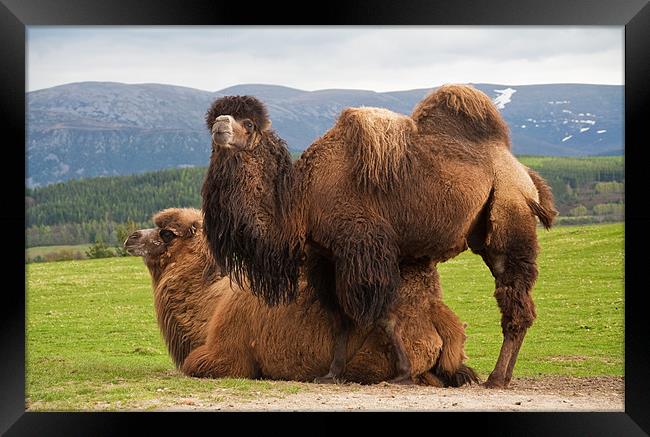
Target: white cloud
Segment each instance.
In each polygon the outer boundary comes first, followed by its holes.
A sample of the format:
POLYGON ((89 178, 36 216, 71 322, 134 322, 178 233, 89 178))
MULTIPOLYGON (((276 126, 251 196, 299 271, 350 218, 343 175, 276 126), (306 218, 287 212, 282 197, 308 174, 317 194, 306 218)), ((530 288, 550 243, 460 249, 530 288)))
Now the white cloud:
POLYGON ((344 27, 119 27, 52 27, 30 26, 28 30, 28 89, 33 90, 71 82, 88 81, 113 81, 129 83, 167 83, 214 91, 240 83, 271 83, 309 90, 328 88, 360 88, 381 91, 426 88, 449 82, 492 83, 510 85, 538 83, 623 83, 623 27, 460 27, 456 26, 344 27))

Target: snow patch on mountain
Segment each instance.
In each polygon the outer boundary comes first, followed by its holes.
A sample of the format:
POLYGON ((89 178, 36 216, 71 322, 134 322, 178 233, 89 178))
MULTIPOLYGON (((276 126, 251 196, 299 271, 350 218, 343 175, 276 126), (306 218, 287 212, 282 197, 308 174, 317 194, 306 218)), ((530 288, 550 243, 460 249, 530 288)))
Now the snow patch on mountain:
POLYGON ((507 103, 511 102, 511 96, 517 91, 512 88, 507 88, 505 89, 496 89, 493 91, 499 94, 493 101, 498 109, 504 109, 507 103))

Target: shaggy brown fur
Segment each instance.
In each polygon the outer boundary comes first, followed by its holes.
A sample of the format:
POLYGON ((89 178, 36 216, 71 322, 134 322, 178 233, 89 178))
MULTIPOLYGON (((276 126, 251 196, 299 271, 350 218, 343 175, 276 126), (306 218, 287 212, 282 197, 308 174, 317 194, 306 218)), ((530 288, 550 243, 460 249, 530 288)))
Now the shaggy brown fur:
MULTIPOLYGON (((246 259, 236 252, 221 251, 216 258, 240 260, 251 272, 253 289, 261 281, 267 285, 256 291, 272 303, 287 295, 286 286, 302 254, 318 257, 318 262, 307 261, 306 266, 331 265, 306 274, 327 306, 352 319, 359 326, 369 326, 381 319, 397 295, 400 260, 426 257, 440 263, 469 248, 481 255, 495 276, 497 301, 501 309, 504 341, 498 362, 488 382, 488 386, 507 386, 521 342, 536 315, 530 293, 537 276, 536 216, 549 226, 555 213, 547 185, 512 156, 507 126, 489 97, 469 86, 449 85, 436 90, 417 105, 411 117, 417 130, 401 116, 367 108, 347 110, 337 124, 309 147, 293 167, 268 165, 244 157, 235 163, 232 156, 216 148, 203 189, 208 240, 214 239, 213 227, 234 245, 262 247, 266 244, 276 245, 275 252, 264 247, 264 252, 276 255, 269 270, 258 269, 254 258, 246 259), (267 223, 265 235, 223 226, 243 220, 238 214, 277 217, 267 223), (209 210, 220 208, 216 199, 223 190, 243 207, 223 212, 228 216, 217 218, 209 210), (277 190, 285 185, 290 174, 289 196, 277 190), (240 178, 242 170, 257 176, 248 180, 240 178), (256 204, 248 192, 260 194, 256 204), (231 160, 230 174, 222 162, 231 160), (334 271, 335 280, 322 276, 334 271), (270 183, 259 187, 261 179, 270 183)), ((277 153, 271 130, 260 131, 260 138, 248 144, 254 151, 267 147, 277 153)))
POLYGON ((510 150, 510 143, 507 126, 493 102, 482 92, 470 86, 448 85, 443 85, 434 92, 425 97, 416 107, 412 113, 412 117, 422 134, 431 133, 443 133, 452 137, 461 137, 477 144, 485 144, 487 140, 495 140, 500 142, 510 150))
MULTIPOLYGON (((136 231, 125 243, 129 252, 143 256, 152 276, 156 310, 164 338, 176 363, 183 362, 182 371, 189 375, 207 377, 234 377, 284 379, 310 381, 327 370, 333 346, 331 317, 321 306, 311 290, 302 284, 303 290, 296 301, 289 305, 270 308, 245 290, 231 284, 227 277, 220 277, 214 282, 204 282, 202 272, 209 252, 202 234, 200 210, 191 209, 167 209, 155 216, 156 229, 136 231), (165 244, 161 237, 166 230, 173 230, 175 236, 165 244), (213 315, 210 323, 206 326, 206 313, 213 315), (188 345, 195 349, 186 359, 188 345)), ((403 267, 404 282, 399 292, 398 303, 391 313, 397 329, 403 329, 406 349, 413 366, 412 378, 423 384, 459 386, 477 380, 476 374, 464 364, 464 329, 458 317, 443 303, 436 267, 425 265, 412 265, 403 267)), ((343 377, 348 380, 363 383, 375 383, 392 377, 396 372, 388 341, 382 333, 357 330, 352 334, 346 353, 349 363, 343 377)))
POLYGON ((417 130, 415 124, 411 118, 397 114, 382 108, 367 108, 346 108, 341 114, 334 129, 344 132, 346 142, 351 146, 349 151, 353 155, 349 158, 353 163, 353 169, 362 190, 369 190, 376 187, 387 193, 392 186, 402 180, 409 171, 407 156, 407 148, 417 130))
POLYGON ((237 119, 243 119, 250 118, 261 130, 265 130, 269 128, 271 123, 268 114, 267 109, 256 98, 249 96, 226 96, 215 101, 208 110, 206 114, 205 119, 208 129, 212 129, 215 119, 220 115, 227 114, 237 119))

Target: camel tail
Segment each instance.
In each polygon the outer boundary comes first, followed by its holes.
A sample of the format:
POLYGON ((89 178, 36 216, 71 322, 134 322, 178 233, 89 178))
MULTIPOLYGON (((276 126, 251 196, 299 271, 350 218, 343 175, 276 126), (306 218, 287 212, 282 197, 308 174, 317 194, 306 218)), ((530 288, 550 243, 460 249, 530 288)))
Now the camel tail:
POLYGON ((360 108, 348 108, 343 111, 336 124, 334 130, 342 134, 346 149, 353 164, 352 171, 356 178, 361 189, 365 191, 376 189, 385 192, 390 191, 394 185, 400 182, 408 171, 407 148, 411 140, 411 136, 417 131, 415 124, 411 118, 382 108, 362 107, 360 108))
POLYGON ((415 108, 412 117, 421 131, 433 130, 451 135, 461 135, 473 141, 478 142, 489 140, 497 140, 510 149, 509 129, 495 104, 486 94, 470 85, 448 84, 439 87, 423 99, 415 108))
POLYGON ((559 214, 555 207, 554 198, 551 189, 543 178, 536 172, 528 168, 527 171, 535 186, 538 192, 539 202, 531 199, 527 199, 527 203, 532 212, 538 217, 543 225, 547 230, 551 228, 555 218, 559 214))

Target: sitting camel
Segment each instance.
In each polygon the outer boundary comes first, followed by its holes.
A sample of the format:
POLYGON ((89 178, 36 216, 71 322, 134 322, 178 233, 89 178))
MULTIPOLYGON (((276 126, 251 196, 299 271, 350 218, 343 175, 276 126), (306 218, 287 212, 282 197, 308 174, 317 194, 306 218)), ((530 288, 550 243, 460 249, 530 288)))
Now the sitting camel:
MULTIPOLYGON (((158 323, 170 354, 177 367, 186 375, 201 377, 239 377, 311 381, 328 370, 335 342, 332 331, 332 315, 322 307, 312 290, 301 280, 301 292, 297 300, 290 304, 272 307, 212 269, 213 264, 203 235, 201 210, 193 209, 165 209, 153 217, 155 228, 139 230, 130 235, 123 245, 130 254, 142 256, 151 275, 158 323)), ((435 266, 411 264, 402 266, 403 281, 391 310, 397 323, 388 329, 401 330, 405 349, 413 365, 412 381, 421 384, 439 386, 456 386, 479 381, 473 369, 464 365, 464 328, 458 317, 442 302, 438 274, 435 266)), ((354 329, 351 334, 346 353, 348 363, 343 377, 346 381, 370 384, 390 379, 398 373, 390 342, 383 329, 364 330, 354 329)))

